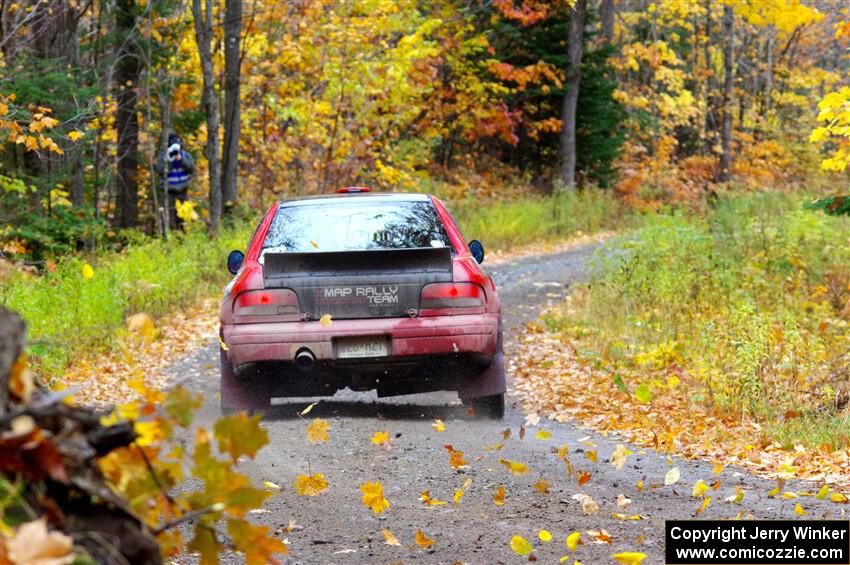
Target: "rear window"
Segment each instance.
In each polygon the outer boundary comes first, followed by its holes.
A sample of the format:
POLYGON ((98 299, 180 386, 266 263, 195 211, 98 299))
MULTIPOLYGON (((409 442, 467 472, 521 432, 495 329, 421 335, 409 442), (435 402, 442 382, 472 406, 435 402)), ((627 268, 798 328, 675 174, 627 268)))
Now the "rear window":
POLYGON ((372 201, 341 198, 315 201, 309 204, 280 207, 271 225, 263 245, 264 251, 281 252, 335 251, 351 251, 432 247, 450 247, 450 240, 431 201, 372 201))

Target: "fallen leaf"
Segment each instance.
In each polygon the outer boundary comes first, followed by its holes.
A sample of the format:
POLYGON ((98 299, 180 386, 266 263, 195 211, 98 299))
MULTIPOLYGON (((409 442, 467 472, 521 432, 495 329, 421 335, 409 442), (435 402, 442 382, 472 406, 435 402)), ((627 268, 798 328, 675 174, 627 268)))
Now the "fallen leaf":
POLYGON ((737 486, 736 490, 736 494, 723 499, 727 502, 738 504, 743 500, 744 496, 744 490, 737 486))
POLYGON ((518 435, 520 440, 524 439, 526 432, 525 427, 521 425, 519 429, 518 435))
POLYGON ((526 474, 529 472, 529 468, 525 464, 504 459, 499 459, 498 462, 506 467, 509 472, 513 474, 518 475, 526 474))
POLYGON ((420 493, 419 500, 429 507, 434 506, 446 505, 447 502, 439 500, 435 498, 430 497, 429 491, 425 490, 420 493))
POLYGON ((829 490, 830 490, 828 485, 823 485, 823 486, 815 496, 815 499, 824 499, 829 494, 829 490))
POLYGON ((550 490, 551 484, 547 481, 541 477, 533 486, 534 489, 541 494, 548 495, 550 490))
POLYGON ((552 434, 547 430, 543 429, 539 429, 535 434, 535 439, 540 440, 547 440, 551 438, 552 434))
POLYGON ((437 433, 446 431, 446 427, 443 421, 439 419, 435 419, 431 425, 437 433))
POLYGON ((636 515, 627 515, 620 513, 612 513, 612 517, 613 517, 619 520, 628 521, 635 521, 644 519, 644 517, 640 515, 634 514, 636 515))
POLYGON ((719 463, 714 465, 713 469, 713 473, 718 475, 722 473, 725 468, 725 464, 719 463))
POLYGON ((473 479, 469 478, 464 481, 464 482, 460 488, 455 491, 453 498, 453 502, 455 505, 459 505, 462 498, 465 494, 468 489, 473 483, 473 479))
POLYGON ((630 507, 632 501, 623 494, 619 494, 617 498, 616 503, 617 507, 622 509, 626 509, 630 507))
POLYGON ((530 413, 526 415, 524 424, 529 427, 533 427, 538 425, 540 421, 540 416, 536 413, 530 413))
POLYGON ((503 439, 505 440, 510 439, 511 435, 511 430, 509 427, 502 432, 503 439))
POLYGON ((416 544, 423 548, 427 548, 436 543, 436 541, 427 537, 421 530, 417 530, 415 537, 416 544))
POLYGON ((463 458, 464 452, 457 450, 452 450, 450 453, 449 465, 455 469, 459 469, 468 466, 468 462, 463 458))
POLYGON ((680 472, 678 467, 672 467, 667 473, 664 480, 664 485, 669 486, 674 484, 678 482, 680 478, 680 472))
POLYGON ((581 533, 577 531, 568 535, 565 541, 566 545, 570 551, 574 551, 578 545, 582 543, 580 537, 581 533))
POLYGON ((398 540, 388 529, 384 528, 381 532, 385 540, 386 545, 401 547, 401 543, 398 540))
POLYGON ((587 532, 593 539, 595 543, 606 544, 612 545, 613 539, 608 531, 604 529, 599 531, 589 530, 587 532))
POLYGON ((326 443, 329 439, 328 429, 330 429, 327 421, 320 418, 316 418, 308 425, 307 430, 308 441, 312 444, 319 443, 326 443))
POLYGON ((646 554, 639 552, 624 552, 620 553, 611 555, 615 560, 624 565, 640 565, 642 561, 646 558, 646 554))
POLYGON ((538 532, 538 537, 541 541, 546 542, 550 542, 553 538, 552 534, 548 531, 544 529, 543 529, 538 532))
POLYGON ((504 506, 506 493, 504 485, 499 485, 496 490, 495 494, 491 497, 497 506, 504 506))
POLYGON ((637 492, 642 492, 644 485, 643 480, 639 480, 636 484, 636 489, 639 491, 637 492))
POLYGON ((650 388, 645 384, 640 384, 635 390, 635 397, 642 403, 647 403, 651 400, 652 394, 650 388))
POLYGON ((592 462, 596 462, 598 458, 598 451, 589 450, 585 452, 585 456, 592 462))
POLYGON ((504 444, 502 443, 497 443, 495 444, 489 445, 484 447, 484 451, 491 452, 500 450, 504 448, 504 444))
POLYGON ((525 539, 518 535, 514 535, 510 541, 510 547, 516 554, 521 555, 527 555, 533 552, 534 550, 533 546, 525 539))
POLYGON ((808 514, 808 512, 804 509, 800 503, 801 502, 797 502, 794 508, 794 512, 798 515, 803 516, 808 514))
POLYGON ((303 496, 315 496, 327 490, 328 484, 322 473, 317 473, 313 475, 297 475, 294 486, 297 494, 303 496))
POLYGON ((833 493, 830 498, 831 501, 835 503, 845 504, 848 503, 848 497, 843 494, 839 493, 833 493))
POLYGON ((380 481, 376 481, 372 483, 367 482, 361 485, 360 489, 363 494, 362 501, 363 505, 370 509, 377 514, 382 512, 390 507, 389 502, 383 497, 383 487, 380 481))

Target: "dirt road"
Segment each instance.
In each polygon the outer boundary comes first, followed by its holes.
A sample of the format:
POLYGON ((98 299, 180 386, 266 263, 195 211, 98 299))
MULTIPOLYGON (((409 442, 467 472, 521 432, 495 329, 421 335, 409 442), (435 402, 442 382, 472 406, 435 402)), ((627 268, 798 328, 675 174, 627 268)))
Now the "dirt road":
MULTIPOLYGON (((702 518, 754 517, 759 518, 794 518, 794 501, 766 497, 774 483, 754 478, 729 466, 717 477, 708 463, 677 460, 636 449, 620 471, 609 462, 618 440, 588 433, 576 425, 554 423, 544 419, 521 440, 517 433, 526 416, 510 402, 504 421, 472 420, 453 394, 418 395, 378 400, 373 394, 344 392, 319 402, 308 417, 325 417, 331 426, 329 443, 311 446, 306 442, 306 422, 295 415, 313 399, 288 399, 269 414, 264 424, 272 440, 255 459, 241 465, 256 481, 271 481, 284 487, 253 519, 281 529, 293 519, 298 527, 292 532, 279 534, 289 541, 291 563, 464 563, 485 564, 526 562, 508 547, 513 535, 522 535, 534 545, 540 563, 555 563, 568 552, 563 539, 574 531, 581 531, 583 542, 571 558, 587 564, 614 562, 609 555, 622 551, 640 551, 649 555, 645 563, 663 562, 663 519, 690 517, 701 502, 691 497, 692 485, 700 478, 710 484, 719 478, 721 487, 708 493, 714 498, 702 518), (391 509, 377 516, 361 504, 360 484, 380 480, 391 509), (297 474, 324 473, 330 489, 315 498, 296 496, 292 484, 297 474), (568 443, 569 456, 575 467, 592 475, 581 489, 552 449, 568 443), (590 495, 600 508, 596 514, 586 514, 572 496, 580 491, 590 495), (463 452, 469 468, 454 470, 450 465, 446 443, 463 452), (389 431, 393 448, 383 452, 369 441, 375 431, 389 431), (513 475, 498 461, 502 458, 527 464, 529 474, 513 475), (458 507, 451 503, 453 494, 467 478, 474 480, 458 507), (428 507, 418 499, 424 490, 450 504, 428 507), (420 530, 436 543, 426 550, 414 545, 415 531, 420 530), (665 475, 675 465, 682 475, 678 484, 663 486, 665 475), (610 534, 611 543, 596 543, 587 532, 605 530, 610 534), (402 547, 385 545, 381 530, 386 528, 400 540, 402 547), (491 498, 500 484, 506 491, 504 506, 497 506, 491 498), (542 478, 551 483, 549 494, 541 494, 532 486, 542 478), (616 501, 620 493, 633 501, 628 509, 617 508, 616 501), (736 487, 742 487, 745 497, 737 504, 723 500, 736 494, 736 487), (435 417, 444 420, 447 430, 439 434, 431 425, 435 417), (542 427, 553 434, 549 440, 535 439, 534 432, 542 427), (541 528, 555 536, 549 544, 536 539, 541 528), (611 514, 641 515, 642 519, 622 521, 611 514), (587 450, 599 452, 596 463, 586 458, 587 450), (486 447, 503 442, 502 450, 486 451, 486 447), (502 439, 505 429, 511 429, 511 439, 502 439), (643 480, 642 493, 635 485, 643 480)), ((522 324, 532 319, 551 301, 560 300, 572 284, 586 277, 593 247, 589 245, 553 254, 525 258, 491 267, 502 295, 508 356, 522 324)), ((173 369, 178 379, 203 392, 208 400, 201 413, 202 423, 210 424, 219 416, 217 347, 216 343, 187 357, 173 369)), ((802 498, 810 517, 839 516, 839 505, 802 498)), ((807 489, 789 484, 785 490, 807 489)))

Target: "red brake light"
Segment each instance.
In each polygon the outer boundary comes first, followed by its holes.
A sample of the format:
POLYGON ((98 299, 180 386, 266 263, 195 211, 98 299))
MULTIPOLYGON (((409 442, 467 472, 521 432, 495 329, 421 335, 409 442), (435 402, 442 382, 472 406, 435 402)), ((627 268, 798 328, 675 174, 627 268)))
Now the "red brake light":
POLYGON ((296 293, 289 289, 272 289, 259 291, 250 291, 239 294, 234 301, 233 312, 235 317, 275 316, 284 317, 290 317, 294 320, 300 319, 296 293))
POLYGON ((360 193, 370 192, 371 190, 365 187, 345 187, 337 189, 337 193, 345 194, 360 193))
POLYGON ((486 301, 486 293, 482 287, 473 283, 434 283, 425 286, 421 291, 420 300, 420 316, 429 316, 474 313, 483 313, 486 301))

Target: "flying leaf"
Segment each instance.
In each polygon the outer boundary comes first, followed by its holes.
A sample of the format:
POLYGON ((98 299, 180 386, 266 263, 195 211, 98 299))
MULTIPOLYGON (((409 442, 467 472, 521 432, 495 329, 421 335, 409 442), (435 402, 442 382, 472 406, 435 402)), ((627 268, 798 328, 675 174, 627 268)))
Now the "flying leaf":
POLYGON ((299 416, 305 416, 310 412, 311 412, 314 407, 319 403, 311 403, 299 413, 299 416))
POLYGON ((263 485, 267 488, 271 490, 281 490, 282 487, 277 484, 270 481, 263 481, 263 485))
POLYGON ((443 421, 439 419, 435 419, 433 423, 431 424, 435 431, 439 433, 439 432, 443 432, 447 429, 443 421))
POLYGON ((575 551, 577 546, 582 543, 580 538, 582 534, 577 531, 568 535, 565 541, 566 545, 570 551, 575 551))
POLYGON ((439 500, 435 498, 430 497, 429 491, 425 490, 420 493, 419 500, 425 504, 430 507, 435 506, 446 505, 447 502, 439 500))
POLYGON ((520 440, 524 439, 526 432, 525 427, 521 425, 519 429, 518 435, 520 440))
POLYGON ((84 263, 81 270, 83 278, 87 280, 93 278, 94 274, 94 270, 90 264, 84 263))
POLYGON ((619 494, 617 498, 616 503, 617 507, 622 509, 626 509, 630 507, 632 501, 623 494, 619 494))
POLYGON ((598 452, 593 450, 589 450, 585 452, 587 459, 588 459, 593 462, 596 462, 598 458, 598 452))
POLYGON ((220 347, 223 351, 228 351, 228 347, 219 335, 218 337, 217 335, 220 347))
POLYGON ((544 529, 538 532, 538 538, 542 541, 546 542, 550 542, 553 538, 552 534, 548 531, 544 529))
POLYGON ((333 323, 332 320, 332 316, 329 314, 325 314, 320 317, 319 323, 324 327, 331 327, 333 323))
POLYGON ((381 445, 385 444, 389 442, 389 431, 379 431, 375 432, 371 438, 371 442, 376 445, 381 445))
POLYGON ((297 475, 294 486, 297 494, 301 496, 315 496, 327 490, 328 484, 322 473, 317 473, 313 475, 297 475))
POLYGON ((376 481, 372 483, 367 482, 361 485, 360 489, 363 494, 362 501, 363 505, 370 509, 376 514, 383 512, 390 507, 389 502, 383 497, 383 487, 380 481, 376 481))
POLYGON ((473 479, 469 478, 465 480, 460 489, 456 490, 453 497, 453 501, 455 505, 459 505, 462 498, 473 482, 473 479))
POLYGON ((551 438, 552 434, 547 430, 543 429, 539 429, 535 434, 535 439, 540 440, 547 440, 551 438))
POLYGON ((578 485, 581 486, 590 481, 592 476, 590 472, 584 471, 580 471, 577 475, 578 485))
POLYGON ((450 453, 450 457, 449 464, 455 469, 459 469, 468 466, 468 462, 463 458, 464 452, 457 450, 452 450, 450 453))
POLYGON ((589 530, 587 532, 593 539, 595 543, 604 544, 612 544, 613 538, 607 530, 603 529, 599 531, 589 530))
POLYGON ((620 392, 626 392, 626 386, 621 375, 617 374, 615 374, 613 378, 613 381, 615 385, 620 392))
POLYGON ((498 462, 506 467, 509 472, 513 474, 518 475, 526 474, 529 472, 529 468, 525 464, 504 459, 499 459, 498 462))
POLYGON ((636 484, 636 490, 637 488, 638 492, 642 492, 643 488, 644 488, 644 484, 643 480, 639 480, 636 484))
POLYGON ((534 550, 533 546, 525 539, 518 535, 514 535, 510 541, 510 547, 516 554, 521 555, 527 555, 533 552, 534 550))
POLYGON ((680 472, 678 467, 672 467, 667 473, 664 480, 664 485, 669 486, 674 484, 678 482, 680 478, 680 472))
POLYGON ((496 490, 495 494, 491 497, 497 506, 504 506, 506 493, 504 485, 499 485, 496 490))
POLYGON ((502 432, 503 439, 505 440, 510 439, 511 435, 511 430, 509 427, 502 432))
POLYGON ((46 519, 42 518, 21 525, 13 538, 8 540, 4 539, 0 544, 4 543, 11 564, 65 565, 74 561, 73 542, 72 538, 58 531, 48 531, 46 519))
POLYGON ((307 434, 309 443, 313 444, 318 443, 324 443, 328 441, 329 437, 328 431, 329 429, 329 425, 327 421, 320 418, 316 418, 307 426, 307 434))
POLYGON ((626 462, 627 456, 633 453, 622 444, 618 444, 615 449, 610 460, 617 470, 621 470, 626 462))
POLYGON ((584 493, 577 493, 572 496, 573 499, 578 501, 581 504, 582 510, 585 513, 591 515, 598 513, 599 507, 597 503, 588 495, 584 493))
POLYGON ((415 540, 416 544, 423 548, 427 548, 436 543, 436 541, 427 537, 421 530, 417 530, 415 536, 415 540))
POLYGON ((534 489, 541 494, 548 495, 550 490, 551 484, 547 481, 541 477, 533 486, 534 489))
POLYGON ((697 498, 701 498, 709 489, 708 485, 706 484, 704 480, 700 479, 694 484, 692 491, 692 497, 697 498))
POLYGON ((798 501, 794 507, 794 511, 797 515, 802 516, 807 515, 808 513, 802 506, 798 501))
POLYGON ((70 138, 73 142, 78 140, 84 136, 83 132, 76 130, 74 130, 68 133, 69 140, 70 138))
POLYGON ((725 465, 721 463, 719 463, 714 465, 713 469, 713 473, 717 475, 722 474, 723 470, 725 469, 725 465))
POLYGON ((639 552, 624 552, 620 553, 611 555, 616 561, 624 565, 640 565, 642 561, 646 558, 646 554, 639 552))
POLYGON ((319 245, 316 241, 312 240, 310 240, 310 244, 316 249, 318 250, 319 249, 319 245))
POLYGON ((734 504, 738 504, 743 500, 744 496, 744 490, 740 487, 736 487, 736 494, 728 497, 723 500, 734 504))
POLYGON ((243 454, 253 459, 260 448, 269 443, 269 437, 267 431, 260 425, 261 415, 257 414, 249 417, 244 411, 234 415, 219 419, 214 426, 214 434, 218 442, 219 450, 224 453, 229 453, 234 462, 243 454))
POLYGON ((495 444, 489 445, 484 447, 484 451, 491 452, 500 450, 504 448, 504 444, 502 443, 497 443, 495 444))
POLYGON ((829 494, 829 490, 830 490, 828 485, 823 485, 823 486, 815 496, 815 499, 824 499, 829 494))
POLYGON ((385 540, 385 544, 392 546, 396 546, 400 547, 401 543, 398 540, 388 529, 384 528, 381 532, 383 535, 385 540))
POLYGON ((647 403, 651 400, 652 394, 650 388, 645 384, 640 384, 635 390, 635 397, 642 403, 647 403))

